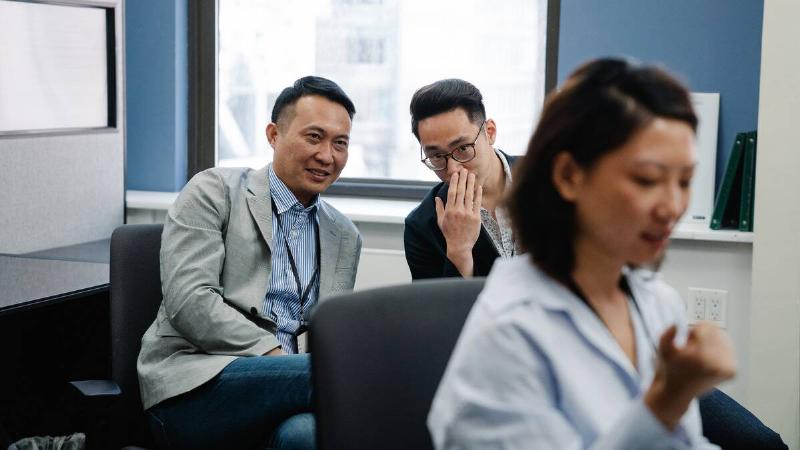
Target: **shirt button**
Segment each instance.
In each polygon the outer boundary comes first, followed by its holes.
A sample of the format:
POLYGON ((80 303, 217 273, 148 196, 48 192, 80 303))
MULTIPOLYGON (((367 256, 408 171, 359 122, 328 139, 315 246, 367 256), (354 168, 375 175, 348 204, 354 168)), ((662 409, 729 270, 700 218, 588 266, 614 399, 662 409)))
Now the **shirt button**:
POLYGON ((297 238, 298 232, 297 230, 292 230, 290 233, 290 238, 293 239, 297 238))

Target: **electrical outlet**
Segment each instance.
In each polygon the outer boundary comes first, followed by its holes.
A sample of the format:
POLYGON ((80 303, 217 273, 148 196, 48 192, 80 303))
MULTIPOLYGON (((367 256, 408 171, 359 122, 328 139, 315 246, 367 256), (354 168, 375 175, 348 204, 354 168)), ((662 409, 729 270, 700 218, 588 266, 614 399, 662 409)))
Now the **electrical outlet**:
POLYGON ((687 312, 687 319, 690 324, 694 324, 700 321, 709 321, 722 328, 726 328, 727 300, 727 291, 723 290, 690 287, 688 291, 687 312))
POLYGON ((727 291, 723 290, 708 290, 706 306, 706 319, 712 322, 722 328, 726 328, 727 298, 727 291))
POLYGON ((690 287, 688 292, 687 313, 687 318, 689 323, 692 324, 706 319, 706 298, 704 289, 690 287))

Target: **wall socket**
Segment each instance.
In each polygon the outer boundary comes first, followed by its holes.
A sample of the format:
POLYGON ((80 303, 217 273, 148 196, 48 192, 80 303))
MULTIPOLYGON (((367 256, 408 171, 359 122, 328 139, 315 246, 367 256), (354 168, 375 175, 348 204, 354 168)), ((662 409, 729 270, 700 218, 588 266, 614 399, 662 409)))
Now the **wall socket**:
POLYGON ((689 287, 687 301, 687 319, 690 324, 694 324, 700 321, 709 321, 722 328, 726 328, 727 306, 727 297, 728 291, 722 290, 689 287))

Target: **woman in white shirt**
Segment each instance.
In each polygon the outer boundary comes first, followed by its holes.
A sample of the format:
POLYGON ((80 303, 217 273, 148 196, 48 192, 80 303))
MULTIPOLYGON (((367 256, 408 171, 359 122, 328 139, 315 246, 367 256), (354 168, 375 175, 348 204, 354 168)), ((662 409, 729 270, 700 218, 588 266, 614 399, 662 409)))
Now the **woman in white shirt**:
POLYGON ((515 449, 628 449, 717 448, 703 438, 696 397, 735 374, 735 357, 729 337, 712 325, 700 324, 687 331, 681 298, 654 273, 640 267, 660 262, 672 230, 688 205, 690 183, 696 162, 694 142, 697 121, 686 89, 662 70, 632 65, 622 60, 604 59, 582 65, 546 103, 525 157, 517 164, 508 204, 518 242, 530 253, 496 263, 468 319, 433 402, 428 422, 436 448, 515 449))

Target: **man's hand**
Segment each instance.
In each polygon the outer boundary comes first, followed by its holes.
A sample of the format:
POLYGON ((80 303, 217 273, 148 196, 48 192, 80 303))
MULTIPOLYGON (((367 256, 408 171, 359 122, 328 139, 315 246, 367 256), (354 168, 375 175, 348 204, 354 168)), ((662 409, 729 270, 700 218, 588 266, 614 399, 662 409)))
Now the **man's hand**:
POLYGON ((677 347, 673 341, 677 331, 675 326, 668 328, 660 338, 658 353, 659 361, 654 379, 645 397, 645 402, 650 409, 669 429, 673 429, 686 411, 692 399, 710 390, 719 383, 733 377, 736 372, 736 362, 732 343, 726 333, 710 323, 700 323, 690 329, 685 346, 677 347))
POLYGON ((281 346, 278 346, 263 355, 266 356, 277 356, 286 355, 286 353, 282 350, 281 346))
POLYGON ((447 250, 447 257, 465 278, 471 277, 473 273, 472 249, 480 234, 481 225, 480 210, 482 202, 482 186, 476 186, 474 173, 469 173, 465 168, 451 175, 446 206, 439 197, 435 197, 435 203, 438 225, 445 237, 447 250))

